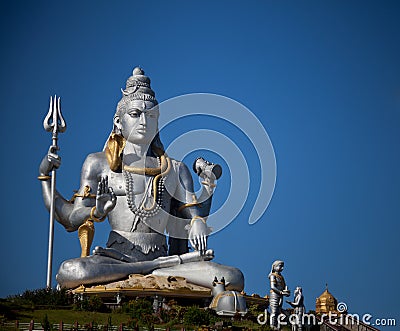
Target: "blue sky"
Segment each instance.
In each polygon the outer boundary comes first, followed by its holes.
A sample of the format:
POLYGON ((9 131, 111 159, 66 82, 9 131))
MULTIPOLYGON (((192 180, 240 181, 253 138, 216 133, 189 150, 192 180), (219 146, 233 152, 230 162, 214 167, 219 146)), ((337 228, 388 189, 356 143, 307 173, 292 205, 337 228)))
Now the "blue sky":
MULTIPOLYGON (((351 312, 370 313, 376 318, 393 317, 400 323, 398 308, 400 268, 398 255, 399 239, 400 158, 398 145, 400 140, 400 5, 394 1, 246 1, 158 2, 117 1, 53 2, 1 2, 1 79, 2 144, 3 150, 1 198, 3 202, 0 297, 45 286, 48 226, 48 214, 42 203, 36 169, 50 142, 50 135, 43 130, 42 121, 47 111, 49 96, 55 93, 62 96, 62 109, 69 128, 60 138, 62 166, 58 174, 58 189, 68 198, 78 186, 80 168, 86 154, 101 149, 112 125, 112 117, 123 86, 135 66, 140 65, 150 77, 159 102, 186 93, 206 92, 223 95, 238 101, 254 113, 265 127, 274 147, 277 164, 277 182, 271 203, 260 221, 250 226, 247 221, 258 191, 252 188, 243 210, 230 225, 209 239, 209 246, 215 250, 217 262, 238 266, 246 274, 246 292, 265 295, 269 289, 267 276, 272 262, 278 258, 286 261, 285 277, 290 288, 303 285, 307 309, 314 309, 316 299, 328 282, 330 291, 341 301, 346 302, 351 312)), ((63 260, 80 255, 76 233, 67 233, 57 224, 55 233, 54 270, 63 260)), ((252 184, 261 176, 257 161, 246 137, 226 124, 211 121, 207 126, 231 137, 244 152, 252 170, 252 184)), ((216 206, 228 195, 224 188, 230 179, 224 175, 215 196, 216 206)), ((96 243, 104 245, 108 229, 103 223, 96 232, 96 243)), ((165 144, 172 141, 176 133, 173 129, 162 137, 165 144)), ((199 123, 185 121, 188 130, 198 127, 199 123)))

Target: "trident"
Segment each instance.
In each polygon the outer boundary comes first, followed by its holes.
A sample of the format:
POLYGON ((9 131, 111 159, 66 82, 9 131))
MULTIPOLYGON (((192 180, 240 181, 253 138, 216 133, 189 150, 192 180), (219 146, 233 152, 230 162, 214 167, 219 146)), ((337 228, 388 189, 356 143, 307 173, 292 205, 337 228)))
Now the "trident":
MULTIPOLYGON (((63 133, 66 129, 66 124, 63 117, 62 118, 60 103, 60 97, 53 96, 55 97, 50 97, 50 103, 49 110, 43 122, 44 129, 48 132, 52 132, 52 144, 49 149, 49 153, 56 154, 59 149, 57 144, 58 136, 58 132, 63 133)), ((56 170, 57 169, 53 168, 51 176, 51 193, 50 216, 49 236, 48 255, 47 278, 46 287, 51 289, 52 275, 53 244, 54 235, 55 201, 56 179, 56 170)), ((49 162, 51 162, 51 158, 49 154, 48 158, 49 162)))

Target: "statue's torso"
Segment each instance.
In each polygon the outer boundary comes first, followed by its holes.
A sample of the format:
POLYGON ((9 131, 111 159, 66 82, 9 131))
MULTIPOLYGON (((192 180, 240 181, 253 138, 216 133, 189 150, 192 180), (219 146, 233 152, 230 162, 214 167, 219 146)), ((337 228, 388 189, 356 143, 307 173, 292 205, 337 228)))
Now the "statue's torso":
MULTIPOLYGON (((112 210, 108 216, 110 224, 113 230, 118 230, 130 232, 136 231, 143 232, 152 232, 154 231, 163 233, 168 222, 171 199, 171 195, 164 189, 162 200, 162 208, 153 217, 151 214, 145 217, 139 217, 129 207, 128 202, 126 182, 122 173, 112 173, 110 170, 109 179, 109 185, 113 188, 117 198, 117 202, 116 207, 112 210)), ((143 202, 148 209, 153 203, 154 197, 152 191, 152 185, 154 177, 135 174, 130 174, 133 180, 133 193, 130 198, 136 208, 141 208, 143 202)), ((166 178, 166 185, 170 186, 171 178, 166 178)))
MULTIPOLYGON (((117 172, 111 171, 108 165, 103 153, 96 153, 99 162, 93 170, 97 172, 97 177, 104 176, 108 176, 108 184, 114 191, 117 197, 117 202, 115 207, 108 215, 109 222, 113 231, 138 232, 148 233, 155 232, 164 233, 170 216, 171 201, 179 183, 177 167, 179 162, 171 159, 172 167, 168 174, 164 177, 164 188, 162 196, 162 208, 154 215, 149 214, 147 217, 139 217, 129 207, 127 194, 129 194, 129 198, 136 208, 141 208, 143 201, 147 209, 153 204, 153 184, 154 176, 149 176, 141 174, 130 173, 128 174, 132 179, 133 185, 130 186, 130 191, 127 185, 126 175, 121 172, 117 172)), ((154 157, 152 161, 151 158, 148 163, 153 165, 158 163, 154 157)))
MULTIPOLYGON (((164 233, 167 229, 170 235, 172 230, 174 234, 182 238, 187 237, 187 232, 184 228, 187 221, 172 219, 170 213, 171 205, 179 184, 179 170, 180 162, 171 159, 171 168, 167 175, 163 177, 163 188, 162 199, 158 201, 160 206, 156 213, 143 213, 146 215, 131 211, 141 206, 144 201, 146 208, 151 206, 153 202, 153 193, 152 184, 154 180, 154 176, 133 173, 115 172, 110 169, 106 159, 104 153, 95 153, 90 156, 91 161, 85 170, 92 179, 92 187, 101 177, 108 176, 108 186, 112 188, 117 197, 116 207, 107 215, 112 230, 107 241, 107 247, 112 248, 138 261, 145 260, 150 260, 167 254, 167 247, 164 233)), ((152 166, 157 165, 157 159, 148 161, 152 166)), ((84 181, 81 185, 87 185, 84 181)), ((160 187, 157 191, 158 197, 160 187)))
POLYGON ((275 283, 275 287, 279 290, 282 291, 284 290, 286 286, 284 278, 282 275, 275 272, 273 273, 272 273, 270 277, 271 277, 271 282, 273 282, 275 283))

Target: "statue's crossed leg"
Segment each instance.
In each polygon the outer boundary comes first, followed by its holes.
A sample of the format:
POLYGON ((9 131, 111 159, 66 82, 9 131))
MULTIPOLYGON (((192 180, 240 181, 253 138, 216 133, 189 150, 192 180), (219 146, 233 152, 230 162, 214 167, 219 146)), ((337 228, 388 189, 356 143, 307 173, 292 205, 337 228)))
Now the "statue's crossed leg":
POLYGON ((149 261, 132 262, 130 257, 121 253, 116 250, 107 248, 96 247, 92 256, 67 260, 61 266, 57 275, 57 281, 61 287, 72 288, 82 285, 98 283, 105 283, 125 278, 130 274, 148 274, 157 269, 173 267, 177 265, 203 261, 209 261, 214 258, 214 254, 213 250, 208 250, 203 253, 196 251, 180 255, 165 256, 149 261))
POLYGON ((74 288, 82 285, 86 285, 112 282, 126 278, 131 274, 147 274, 151 273, 161 276, 178 276, 185 277, 189 282, 209 288, 211 285, 214 277, 224 277, 227 281, 227 288, 239 291, 243 290, 244 286, 244 277, 240 270, 236 268, 215 263, 210 261, 214 256, 213 250, 208 250, 203 254, 198 251, 177 255, 160 257, 150 261, 132 262, 126 262, 116 259, 121 257, 121 253, 117 251, 108 249, 97 249, 97 253, 89 257, 72 259, 64 262, 61 266, 57 277, 57 281, 61 287, 74 288), (109 257, 116 253, 115 258, 109 257))

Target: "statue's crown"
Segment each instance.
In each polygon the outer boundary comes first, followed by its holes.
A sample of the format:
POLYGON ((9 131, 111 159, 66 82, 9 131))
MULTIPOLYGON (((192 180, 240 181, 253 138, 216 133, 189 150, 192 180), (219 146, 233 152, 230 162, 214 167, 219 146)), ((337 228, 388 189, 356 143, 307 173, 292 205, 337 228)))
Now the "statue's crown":
POLYGON ((118 109, 124 107, 128 103, 133 100, 137 100, 150 101, 156 105, 158 103, 155 97, 155 92, 151 88, 150 82, 150 78, 145 75, 143 69, 139 67, 135 67, 132 73, 132 76, 129 77, 126 82, 126 88, 123 90, 121 89, 123 95, 121 100, 119 102, 117 107, 118 109))

